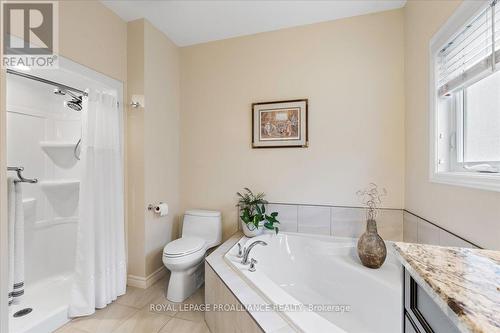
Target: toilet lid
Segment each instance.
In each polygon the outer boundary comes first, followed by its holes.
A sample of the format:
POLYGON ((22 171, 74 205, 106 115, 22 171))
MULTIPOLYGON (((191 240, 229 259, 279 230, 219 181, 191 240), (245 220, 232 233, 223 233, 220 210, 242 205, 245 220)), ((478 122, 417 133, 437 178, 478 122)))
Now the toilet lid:
POLYGON ((169 243, 165 246, 164 251, 164 255, 169 256, 177 256, 190 254, 195 252, 203 248, 206 242, 202 239, 197 237, 182 237, 169 243))

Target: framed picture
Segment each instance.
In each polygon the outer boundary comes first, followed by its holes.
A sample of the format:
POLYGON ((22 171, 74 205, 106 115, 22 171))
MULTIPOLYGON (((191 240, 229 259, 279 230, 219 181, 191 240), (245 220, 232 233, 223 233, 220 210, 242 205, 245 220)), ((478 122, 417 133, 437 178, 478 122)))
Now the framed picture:
POLYGON ((258 148, 298 147, 307 147, 308 143, 308 118, 308 99, 299 99, 297 100, 277 101, 273 102, 257 103, 252 104, 252 148, 258 148))

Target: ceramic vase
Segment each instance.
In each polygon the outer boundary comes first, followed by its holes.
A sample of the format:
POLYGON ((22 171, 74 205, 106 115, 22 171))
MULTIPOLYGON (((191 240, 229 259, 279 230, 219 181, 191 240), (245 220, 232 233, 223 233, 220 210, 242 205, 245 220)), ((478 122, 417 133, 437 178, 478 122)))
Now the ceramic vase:
POLYGON ((366 230, 359 239, 357 246, 358 251, 358 255, 363 265, 370 268, 376 269, 382 266, 386 258, 387 252, 386 246, 384 241, 379 235, 377 231, 377 225, 375 220, 371 219, 367 221, 367 226, 366 230))
POLYGON ((247 224, 242 221, 241 222, 242 228, 244 235, 250 238, 253 237, 261 235, 263 231, 263 228, 260 224, 258 228, 257 226, 256 228, 254 224, 247 224))

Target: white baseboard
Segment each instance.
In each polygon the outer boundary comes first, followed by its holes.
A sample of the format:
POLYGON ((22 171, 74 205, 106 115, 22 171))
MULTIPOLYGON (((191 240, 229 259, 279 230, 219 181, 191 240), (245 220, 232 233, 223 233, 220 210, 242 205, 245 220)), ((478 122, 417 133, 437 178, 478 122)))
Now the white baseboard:
POLYGON ((127 279, 127 285, 130 286, 144 289, 148 288, 152 285, 157 281, 167 274, 167 270, 164 266, 157 269, 157 270, 146 277, 137 276, 128 274, 127 279))

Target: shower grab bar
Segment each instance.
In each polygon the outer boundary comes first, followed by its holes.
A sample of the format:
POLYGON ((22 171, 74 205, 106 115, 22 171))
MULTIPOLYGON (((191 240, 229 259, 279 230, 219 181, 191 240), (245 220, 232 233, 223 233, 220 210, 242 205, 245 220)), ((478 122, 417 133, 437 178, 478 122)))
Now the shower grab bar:
POLYGON ((36 183, 37 183, 39 179, 35 178, 31 179, 23 177, 22 172, 24 171, 24 167, 7 167, 7 170, 10 171, 15 171, 17 174, 17 178, 18 176, 19 180, 15 180, 14 182, 36 183))

